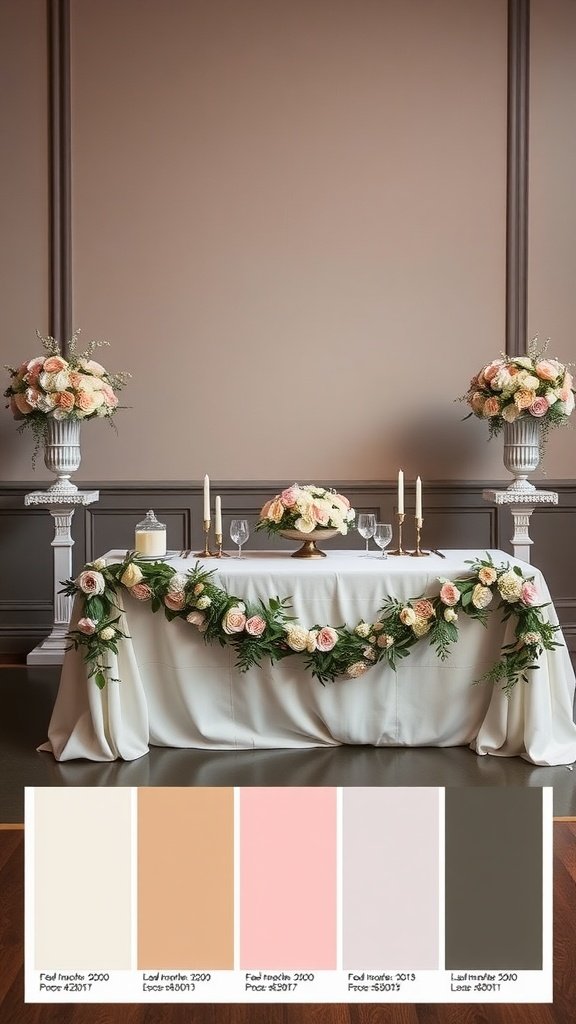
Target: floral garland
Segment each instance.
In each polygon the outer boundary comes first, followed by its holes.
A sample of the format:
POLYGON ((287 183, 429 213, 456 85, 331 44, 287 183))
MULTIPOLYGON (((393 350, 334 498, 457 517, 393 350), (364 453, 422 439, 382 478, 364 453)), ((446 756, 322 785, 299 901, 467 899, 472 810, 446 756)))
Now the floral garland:
POLYGON ((213 583, 214 570, 207 571, 198 563, 185 574, 162 562, 140 562, 132 551, 122 562, 107 565, 103 558, 90 563, 75 580, 68 580, 62 592, 82 599, 82 616, 68 636, 72 648, 84 648, 89 675, 101 690, 111 680, 107 654, 117 653, 120 640, 127 637, 119 627, 122 610, 117 600, 119 591, 126 590, 134 600, 150 602, 152 613, 162 609, 168 619, 181 618, 202 633, 204 640, 234 647, 237 668, 242 673, 268 659, 272 664, 296 653, 303 656, 305 666, 323 685, 340 677, 357 678, 383 660, 393 669, 415 644, 426 638, 441 660, 447 659, 451 645, 457 641, 459 612, 486 625, 489 605, 497 598, 503 621, 516 616, 515 639, 502 648, 500 658, 479 681, 502 682, 504 694, 509 695, 519 679, 528 682, 527 671, 538 668, 537 660, 542 651, 561 646, 554 638, 559 628, 544 621, 536 585, 518 566, 495 565, 490 557, 470 562, 470 575, 452 581, 439 577, 439 594, 430 598, 422 596, 403 602, 387 597, 373 622, 361 621, 354 627, 321 625, 306 628, 290 615, 290 599, 277 597, 250 605, 213 583))

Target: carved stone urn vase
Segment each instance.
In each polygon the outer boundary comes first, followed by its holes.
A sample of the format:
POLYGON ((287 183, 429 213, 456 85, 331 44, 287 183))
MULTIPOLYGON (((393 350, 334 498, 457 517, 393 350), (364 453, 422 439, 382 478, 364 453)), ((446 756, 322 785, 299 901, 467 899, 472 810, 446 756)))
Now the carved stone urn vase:
POLYGON ((536 470, 540 461, 541 450, 540 446, 541 434, 541 426, 538 420, 528 415, 520 417, 512 423, 504 423, 504 452, 503 459, 506 469, 513 475, 514 479, 509 485, 507 490, 516 491, 526 491, 535 490, 534 484, 528 480, 528 475, 536 470))
POLYGON ((47 423, 47 427, 44 445, 44 461, 47 468, 50 472, 56 474, 57 479, 50 485, 49 490, 60 494, 78 491, 77 485, 71 482, 70 477, 79 467, 81 460, 80 437, 80 421, 75 419, 57 419, 49 417, 47 423))

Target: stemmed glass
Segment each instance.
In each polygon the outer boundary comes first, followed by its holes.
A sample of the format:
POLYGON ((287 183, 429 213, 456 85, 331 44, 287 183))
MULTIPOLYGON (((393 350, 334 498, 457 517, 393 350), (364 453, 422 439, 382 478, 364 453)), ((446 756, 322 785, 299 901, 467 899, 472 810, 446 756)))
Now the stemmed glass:
POLYGON ((369 539, 375 536, 376 524, 376 518, 375 514, 362 513, 358 517, 357 529, 360 536, 366 540, 366 548, 365 555, 368 556, 369 552, 369 539))
POLYGON ((388 546, 392 538, 392 528, 391 524, 383 523, 377 523, 375 528, 374 539, 376 543, 382 550, 382 557, 387 558, 388 556, 384 549, 388 546))
POLYGON ((238 544, 238 555, 234 557, 242 558, 242 554, 241 550, 242 546, 249 538, 249 527, 247 519, 232 519, 230 526, 230 537, 234 543, 238 544))

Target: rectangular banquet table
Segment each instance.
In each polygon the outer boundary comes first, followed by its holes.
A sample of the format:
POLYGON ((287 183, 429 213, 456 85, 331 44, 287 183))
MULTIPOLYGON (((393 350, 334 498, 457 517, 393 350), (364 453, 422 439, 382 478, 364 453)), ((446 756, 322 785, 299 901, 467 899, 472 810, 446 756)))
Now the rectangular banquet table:
MULTIPOLYGON (((206 644, 196 628, 181 619, 169 622, 161 611, 152 615, 149 603, 138 602, 121 588, 124 614, 120 625, 129 638, 120 642, 117 660, 111 653, 111 675, 119 678, 101 691, 87 676, 82 652, 71 650, 66 655, 45 749, 61 761, 82 758, 98 761, 133 760, 148 752, 149 745, 214 749, 299 748, 345 744, 384 746, 469 746, 479 754, 518 755, 537 765, 570 764, 576 760, 576 727, 573 722, 574 672, 561 633, 556 635, 563 645, 540 656, 539 669, 529 672, 529 683, 518 682, 509 699, 493 683, 472 684, 498 659, 501 646, 513 638, 514 618, 503 624, 496 609, 489 615, 488 628, 460 613, 460 638, 442 663, 424 637, 394 671, 383 661, 357 679, 339 679, 324 686, 304 670, 300 655, 241 674, 235 668, 233 649, 206 644)), ((423 558, 365 556, 362 552, 336 551, 321 560, 292 559, 288 553, 253 552, 240 559, 209 560, 205 565, 216 570, 215 582, 246 601, 291 596, 293 613, 306 628, 319 624, 355 626, 361 618, 372 622, 387 595, 401 600, 438 593, 438 578, 456 579, 469 571, 467 560, 486 557, 486 551, 452 551, 423 558)), ((501 551, 490 551, 494 564, 518 564, 524 573, 534 577, 543 603, 551 599, 541 572, 501 551)), ((195 565, 192 560, 174 559, 169 564, 183 573, 195 565)), ((542 612, 548 621, 558 624, 552 603, 542 612)), ((120 560, 125 552, 107 552, 106 559, 120 560)), ((77 600, 72 621, 80 614, 77 600)))

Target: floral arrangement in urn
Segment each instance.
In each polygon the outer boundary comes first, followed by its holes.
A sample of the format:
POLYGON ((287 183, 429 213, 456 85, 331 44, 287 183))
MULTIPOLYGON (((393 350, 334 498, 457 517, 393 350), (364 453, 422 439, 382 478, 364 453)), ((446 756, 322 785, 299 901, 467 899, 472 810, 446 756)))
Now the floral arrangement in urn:
POLYGON ((467 417, 474 415, 488 421, 490 437, 497 436, 506 424, 510 424, 521 418, 536 420, 541 426, 541 436, 545 438, 549 429, 566 423, 574 408, 575 402, 574 379, 566 366, 556 359, 545 358, 548 342, 539 351, 537 337, 530 344, 529 354, 525 356, 502 356, 483 367, 472 379, 468 391, 460 400, 467 402, 471 409, 467 417))
POLYGON ((112 375, 98 362, 92 359, 95 349, 108 345, 107 341, 91 341, 83 352, 79 353, 75 349, 80 331, 77 330, 70 341, 66 358, 61 353, 58 342, 52 337, 45 338, 36 332, 47 354, 22 363, 17 369, 6 365, 11 377, 11 383, 4 393, 15 419, 20 421, 20 429, 32 428, 37 442, 36 452, 41 441, 46 439, 50 422, 67 420, 80 421, 96 417, 112 417, 118 406, 117 394, 126 384, 131 374, 120 372, 112 375))
POLYGON ((313 485, 300 485, 295 483, 267 502, 261 510, 257 529, 264 529, 270 533, 280 533, 287 530, 308 534, 318 530, 332 530, 345 536, 353 525, 355 513, 346 497, 333 490, 313 485))

